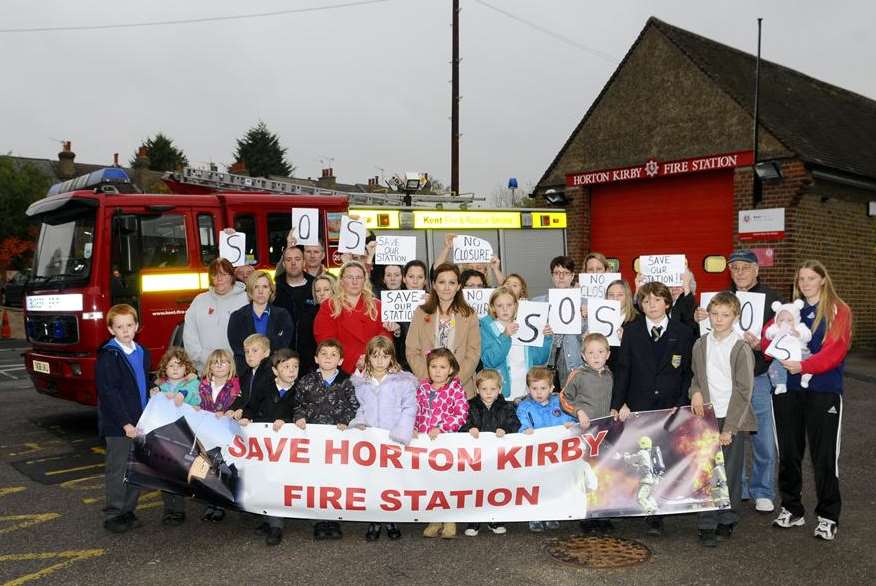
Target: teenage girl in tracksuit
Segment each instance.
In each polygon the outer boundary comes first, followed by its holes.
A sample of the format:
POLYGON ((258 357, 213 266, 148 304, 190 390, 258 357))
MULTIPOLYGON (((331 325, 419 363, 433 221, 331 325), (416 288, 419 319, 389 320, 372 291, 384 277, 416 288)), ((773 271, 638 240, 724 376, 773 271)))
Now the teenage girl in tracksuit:
MULTIPOLYGON (((801 311, 801 320, 813 333, 808 346, 812 356, 802 361, 783 360, 782 364, 788 371, 787 392, 773 397, 779 448, 779 489, 781 497, 781 512, 773 523, 776 527, 787 528, 805 525, 804 508, 801 499, 802 475, 802 458, 808 441, 814 470, 817 501, 815 512, 818 518, 814 536, 826 540, 835 540, 841 508, 838 464, 842 415, 843 373, 846 355, 850 347, 852 316, 848 306, 836 293, 825 267, 819 261, 805 261, 797 272, 794 289, 794 298, 802 298, 805 303, 801 311), (813 374, 807 389, 801 387, 801 374, 813 374)), ((769 342, 764 340, 764 349, 769 342)))

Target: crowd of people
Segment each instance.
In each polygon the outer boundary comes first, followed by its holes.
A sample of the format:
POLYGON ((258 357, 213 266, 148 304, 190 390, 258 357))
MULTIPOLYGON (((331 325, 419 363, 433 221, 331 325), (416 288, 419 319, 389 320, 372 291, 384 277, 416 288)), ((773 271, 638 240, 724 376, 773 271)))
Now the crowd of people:
MULTIPOLYGON (((530 297, 525 279, 517 274, 503 275, 498 258, 485 265, 460 267, 448 262, 451 237, 431 268, 417 259, 402 266, 373 266, 373 245, 362 258, 347 258, 336 278, 325 270, 323 249, 288 242, 274 279, 262 270, 237 271, 223 258, 209 264, 210 288, 194 300, 185 315, 184 348, 169 348, 152 378, 148 352, 134 341, 139 323, 134 307, 115 305, 106 316, 111 337, 98 355, 97 376, 101 433, 107 443, 105 528, 121 534, 139 524, 134 513, 138 490, 124 482, 126 462, 140 415, 150 397, 158 395, 247 423, 268 421, 276 432, 289 423, 304 428, 310 423, 387 429, 392 439, 403 444, 420 435, 434 439, 441 433, 532 433, 533 429, 558 425, 587 427, 593 419, 611 416, 623 422, 633 412, 689 406, 700 417, 711 403, 717 418, 732 507, 698 514, 699 541, 710 548, 735 530, 742 500, 752 499, 758 512, 773 512, 778 467, 779 512, 773 523, 780 528, 800 527, 806 522, 801 496, 803 453, 808 442, 816 480, 815 536, 828 541, 836 538, 841 504, 837 466, 842 406, 844 360, 851 342, 851 311, 837 294, 827 270, 819 261, 806 261, 796 270, 791 304, 759 280, 757 257, 749 250, 734 251, 729 260, 730 284, 703 308, 695 306, 695 283, 689 271, 678 288, 637 277, 632 287, 624 280, 611 281, 604 296, 619 302, 623 316, 619 347, 611 347, 605 335, 587 332, 586 304, 582 304, 583 334, 556 334, 546 325, 541 347, 513 344, 519 300, 530 297), (421 289, 427 296, 408 323, 381 322, 380 289, 421 289), (765 293, 764 336, 740 331, 734 324, 741 312, 736 291, 765 293), (778 330, 800 338, 809 351, 802 361, 770 359, 763 353, 778 330), (462 288, 493 286, 488 314, 480 318, 464 299, 462 288), (743 442, 752 438, 751 476, 745 474, 743 442), (700 337, 699 321, 710 320, 711 332, 700 337)), ((552 258, 548 268, 554 288, 576 287, 577 265, 570 256, 552 258)), ((165 493, 164 525, 180 525, 186 518, 183 498, 165 493)), ((271 546, 282 541, 283 518, 267 517, 257 530, 271 546)), ((366 539, 401 537, 398 525, 370 523, 366 539)), ((316 522, 315 539, 339 539, 343 533, 338 522, 316 522)), ((425 537, 457 537, 455 523, 430 523, 424 530, 425 537)), ((592 252, 584 258, 584 272, 607 272, 610 266, 604 255, 592 252)), ((662 535, 664 518, 653 514, 645 519, 648 534, 662 535)), ((586 531, 610 532, 611 521, 581 521, 586 531)), ((209 505, 201 518, 215 522, 223 519, 224 509, 209 505)), ((530 521, 531 531, 557 528, 557 521, 530 521)), ((469 523, 463 533, 477 536, 481 525, 469 523)), ((503 524, 488 524, 493 533, 505 533, 503 524)))

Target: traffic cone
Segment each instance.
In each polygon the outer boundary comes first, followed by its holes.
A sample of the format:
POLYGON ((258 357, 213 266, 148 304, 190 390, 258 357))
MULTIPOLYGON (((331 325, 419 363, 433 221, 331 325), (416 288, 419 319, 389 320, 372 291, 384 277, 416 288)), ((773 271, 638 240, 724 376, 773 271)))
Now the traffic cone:
POLYGON ((0 338, 5 339, 11 339, 11 330, 7 311, 4 308, 2 316, 2 325, 0 325, 0 338))

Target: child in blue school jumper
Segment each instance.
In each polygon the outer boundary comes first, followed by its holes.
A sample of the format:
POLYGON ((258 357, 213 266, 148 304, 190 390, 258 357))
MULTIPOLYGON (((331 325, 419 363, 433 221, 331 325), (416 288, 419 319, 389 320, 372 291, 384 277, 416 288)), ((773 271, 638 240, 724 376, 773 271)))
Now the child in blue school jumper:
POLYGON ((127 304, 119 304, 112 307, 107 314, 107 328, 113 337, 99 350, 95 368, 97 395, 99 433, 106 443, 105 481, 106 505, 104 509, 104 528, 113 533, 122 533, 141 525, 134 513, 139 497, 139 490, 125 482, 128 457, 134 438, 137 434, 136 425, 148 400, 147 381, 150 368, 150 356, 147 350, 133 341, 139 327, 137 310, 127 304))
MULTIPOLYGON (((527 398, 520 402, 517 408, 517 416, 520 421, 519 431, 526 434, 532 434, 535 429, 562 425, 568 428, 576 423, 576 419, 563 411, 559 395, 554 393, 554 371, 549 368, 536 366, 530 369, 526 377, 529 394, 527 398)), ((546 529, 556 529, 560 526, 557 520, 549 521, 529 521, 529 529, 533 532, 542 532, 546 529)))

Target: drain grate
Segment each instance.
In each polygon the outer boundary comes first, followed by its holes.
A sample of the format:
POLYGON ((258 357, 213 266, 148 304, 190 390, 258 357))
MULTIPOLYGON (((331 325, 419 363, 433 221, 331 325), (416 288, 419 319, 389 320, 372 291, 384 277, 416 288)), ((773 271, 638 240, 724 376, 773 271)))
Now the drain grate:
POLYGON ((612 537, 574 536, 566 539, 553 539, 547 542, 545 550, 554 560, 579 567, 594 568, 615 568, 629 566, 645 562, 651 558, 651 552, 648 547, 638 541, 612 537))

